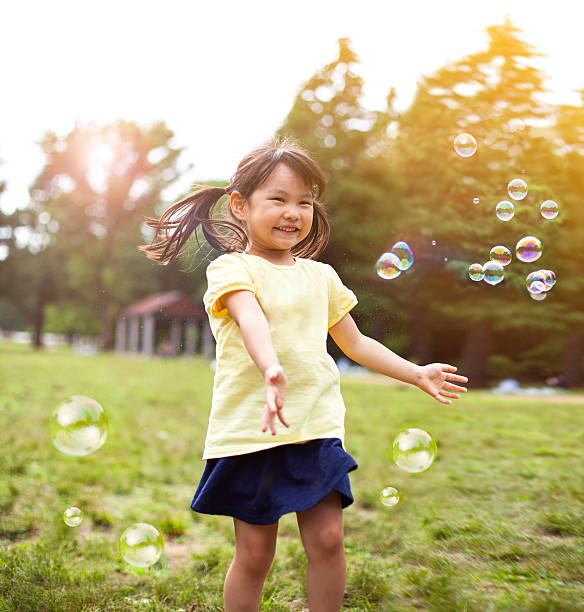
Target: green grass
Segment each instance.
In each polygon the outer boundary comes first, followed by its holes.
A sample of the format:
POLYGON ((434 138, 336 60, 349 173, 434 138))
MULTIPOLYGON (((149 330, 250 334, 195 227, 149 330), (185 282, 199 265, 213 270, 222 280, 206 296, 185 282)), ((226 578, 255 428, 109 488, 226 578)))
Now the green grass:
MULTIPOLYGON (((231 519, 193 514, 188 507, 203 467, 201 456, 211 398, 212 374, 206 361, 197 359, 153 360, 109 355, 78 357, 65 350, 37 354, 22 346, 0 345, 0 610, 60 611, 145 610, 221 611, 223 580, 233 552, 231 519), (92 456, 75 458, 60 454, 50 443, 47 419, 58 402, 77 393, 98 399, 109 415, 108 442, 92 456), (163 531, 166 544, 162 559, 150 569, 140 571, 125 564, 116 545, 123 528, 137 521, 151 523, 163 531), (69 528, 62 522, 62 512, 71 504, 82 509, 86 517, 78 528, 69 528)), ((442 406, 416 389, 345 381, 342 386, 347 410, 347 448, 361 466, 351 477, 356 503, 345 511, 348 575, 344 606, 345 610, 512 611, 558 611, 582 609, 584 598, 584 401, 576 396, 502 398, 474 391, 452 406, 442 406), (390 460, 391 443, 396 433, 412 425, 428 430, 438 442, 438 457, 429 471, 415 475, 400 472, 390 460), (403 499, 395 509, 387 509, 377 501, 380 490, 389 484, 398 487, 403 499)), ((262 611, 305 610, 304 571, 306 564, 293 515, 281 519, 276 559, 265 586, 262 611)))

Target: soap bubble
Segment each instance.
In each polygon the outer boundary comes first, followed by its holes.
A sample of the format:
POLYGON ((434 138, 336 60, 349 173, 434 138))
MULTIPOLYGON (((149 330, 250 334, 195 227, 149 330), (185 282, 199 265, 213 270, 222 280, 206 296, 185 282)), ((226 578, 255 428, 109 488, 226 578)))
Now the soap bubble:
POLYGON ((402 270, 400 268, 401 263, 399 257, 393 253, 387 252, 381 255, 376 264, 377 275, 384 279, 393 279, 399 276, 402 270))
POLYGON ((479 204, 480 200, 479 197, 475 197, 474 199, 473 197, 473 204, 479 204))
POLYGON ((412 266, 414 259, 413 253, 411 249, 407 243, 403 241, 398 241, 391 247, 391 252, 397 256, 399 260, 399 264, 398 266, 401 271, 406 271, 412 266))
POLYGON ((525 236, 517 242, 515 250, 516 250, 516 255, 519 260, 525 263, 530 263, 539 259, 542 253, 542 243, 538 238, 531 236, 525 236))
POLYGON ((107 416, 99 403, 91 398, 85 396, 75 395, 58 405, 52 414, 50 421, 50 434, 52 442, 57 449, 65 454, 75 456, 85 456, 99 449, 104 443, 107 437, 108 427, 107 416))
POLYGON ((507 190, 510 197, 515 200, 523 200, 527 195, 528 191, 527 184, 524 180, 519 178, 515 178, 510 181, 507 187, 507 190))
POLYGON ((545 284, 546 275, 544 270, 537 270, 530 273, 526 276, 526 287, 530 290, 531 285, 536 282, 542 284, 547 287, 546 282, 545 284))
POLYGON ((504 268, 500 263, 496 261, 490 260, 483 265, 484 279, 485 282, 491 285, 496 285, 503 281, 504 277, 504 268))
POLYGON ((71 527, 75 527, 82 523, 83 517, 83 513, 79 508, 75 507, 69 507, 64 511, 63 515, 63 519, 66 525, 71 527))
POLYGON ((512 258, 511 253, 509 249, 502 245, 497 245, 492 248, 490 252, 490 256, 491 260, 499 262, 503 267, 509 264, 512 258))
POLYGON ((536 294, 544 292, 548 289, 547 288, 544 282, 537 280, 531 282, 527 290, 531 293, 536 294))
POLYGON ((388 486, 383 489, 380 494, 380 500, 383 505, 387 507, 395 507, 399 503, 400 499, 400 494, 398 490, 394 487, 388 486))
POLYGON ((514 204, 507 200, 501 200, 496 206, 496 215, 499 219, 503 221, 507 221, 514 217, 514 204))
POLYGON ((125 561, 133 566, 140 567, 149 567, 158 561, 164 549, 164 540, 162 535, 156 528, 149 524, 145 523, 137 523, 124 530, 120 538, 120 551, 125 561))
POLYGON ((477 142, 475 138, 470 134, 466 133, 461 133, 455 138, 454 143, 454 148, 457 154, 462 157, 466 158, 471 156, 475 154, 477 149, 477 142))
POLYGON ((436 240, 432 240, 431 242, 433 246, 436 246, 437 242, 436 244, 436 240))
POLYGON ((556 218, 559 212, 559 206, 555 201, 551 200, 547 200, 542 203, 540 208, 541 216, 546 219, 552 219, 556 218))
POLYGON ((534 300, 537 301, 542 301, 547 298, 547 294, 544 290, 544 292, 538 293, 529 292, 530 297, 534 300))
POLYGON ((427 470, 432 464, 435 458, 437 450, 436 443, 432 437, 426 432, 420 429, 415 428, 411 428, 402 432, 394 439, 393 446, 393 460, 400 469, 412 473, 417 473, 427 470))
POLYGON ((544 273, 544 277, 543 281, 548 289, 548 290, 552 288, 555 284, 556 280, 556 275, 553 271, 548 269, 544 269, 543 272, 544 273))
POLYGON ((469 266, 469 278, 474 281, 480 281, 484 279, 483 266, 478 263, 474 263, 469 266))

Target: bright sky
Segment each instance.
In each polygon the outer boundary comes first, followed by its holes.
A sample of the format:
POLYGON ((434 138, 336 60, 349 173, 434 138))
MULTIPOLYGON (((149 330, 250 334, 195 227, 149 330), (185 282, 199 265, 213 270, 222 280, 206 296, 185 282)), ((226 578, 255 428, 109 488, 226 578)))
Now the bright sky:
POLYGON ((523 38, 546 55, 539 64, 548 76, 551 101, 578 104, 578 97, 572 90, 584 88, 579 62, 584 55, 579 2, 563 0, 538 4, 532 0, 444 0, 440 2, 417 0, 295 0, 288 2, 257 0, 164 0, 102 0, 95 2, 60 0, 3 2, 0 12, 0 42, 2 101, 0 117, 0 180, 7 181, 7 190, 0 199, 1 208, 9 211, 28 202, 27 188, 42 168, 43 158, 37 143, 48 128, 63 136, 73 128, 75 121, 105 123, 121 118, 142 123, 163 120, 175 134, 175 144, 187 148, 180 159, 183 166, 193 163, 195 168, 173 187, 173 198, 195 181, 230 177, 243 154, 272 136, 284 119, 300 86, 320 67, 336 58, 338 37, 349 37, 360 59, 367 106, 380 109, 391 86, 397 88, 397 108, 406 108, 414 95, 417 79, 450 61, 486 47, 485 26, 503 22, 507 14, 524 33, 523 38))

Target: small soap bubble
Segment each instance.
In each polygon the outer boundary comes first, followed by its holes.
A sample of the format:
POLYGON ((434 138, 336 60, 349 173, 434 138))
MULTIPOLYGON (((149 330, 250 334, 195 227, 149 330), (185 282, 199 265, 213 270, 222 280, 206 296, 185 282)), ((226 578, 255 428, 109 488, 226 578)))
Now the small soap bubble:
POLYGON ((399 503, 400 499, 400 494, 398 490, 394 487, 388 486, 383 489, 380 494, 380 500, 383 505, 387 507, 393 508, 399 503))
POLYGON ((479 197, 474 197, 473 200, 473 204, 479 204, 480 200, 479 197))
POLYGON ((559 212, 559 206, 555 201, 551 200, 547 200, 542 203, 540 208, 541 216, 546 219, 552 219, 556 218, 559 212))
POLYGON ((490 260, 483 265, 484 281, 490 285, 494 285, 498 284, 504 280, 504 268, 500 263, 496 261, 490 260))
POLYGON ((462 133, 457 135, 454 141, 454 148, 457 154, 462 157, 465 158, 469 157, 475 154, 477 150, 477 142, 475 138, 470 134, 466 133, 462 133))
POLYGON ((63 519, 66 525, 73 527, 80 525, 83 519, 83 513, 79 508, 75 507, 69 507, 64 511, 63 515, 63 519))
POLYGON ((529 292, 530 297, 534 300, 537 301, 542 301, 547 298, 547 294, 546 292, 542 292, 538 293, 529 292))
POLYGON ((505 266, 509 264, 512 259, 511 251, 503 245, 497 245, 492 248, 490 252, 490 256, 491 260, 499 262, 501 265, 505 266))
POLYGON ((544 292, 548 289, 547 288, 544 282, 538 280, 534 280, 529 284, 528 288, 528 292, 536 294, 544 292))
POLYGON ((76 395, 59 404, 53 412, 50 421, 50 437, 55 447, 64 454, 75 456, 85 456, 99 449, 104 443, 107 437, 108 427, 107 416, 99 403, 91 398, 84 396, 76 395))
POLYGON ((414 261, 414 257, 413 253, 411 249, 407 243, 403 241, 398 241, 391 247, 391 252, 397 256, 399 260, 399 266, 398 266, 401 271, 405 271, 409 269, 412 265, 414 261))
POLYGON ((474 281, 480 281, 484 279, 483 266, 479 263, 474 263, 469 266, 469 278, 474 281))
POLYGON ((164 540, 162 535, 156 528, 149 524, 145 523, 137 523, 124 530, 120 537, 120 551, 125 561, 133 566, 140 567, 149 567, 158 561, 164 549, 164 540))
POLYGON ((540 240, 533 236, 525 236, 518 241, 515 249, 517 258, 524 263, 530 263, 535 261, 541 257, 542 253, 542 244, 540 240))
POLYGON ((509 221, 514 215, 514 204, 507 200, 501 200, 496 206, 496 215, 500 220, 505 221, 509 221))
POLYGON ((402 432, 394 439, 393 446, 393 459, 399 469, 412 473, 417 473, 427 470, 432 464, 436 456, 437 450, 436 443, 432 437, 426 431, 416 428, 411 428, 402 432))
POLYGON ((402 270, 400 268, 401 262, 397 255, 390 252, 386 252, 381 255, 376 264, 377 275, 384 279, 393 279, 399 276, 402 270))
POLYGON ((528 190, 527 184, 524 180, 519 178, 515 178, 508 183, 507 190, 510 197, 515 200, 523 200, 527 196, 528 190))
POLYGON ((432 240, 431 244, 434 246, 436 246, 437 242, 436 244, 436 240, 432 240))
POLYGON ((552 288, 555 284, 556 280, 556 275, 552 270, 546 269, 544 271, 543 269, 544 277, 543 281, 548 289, 548 290, 552 288))

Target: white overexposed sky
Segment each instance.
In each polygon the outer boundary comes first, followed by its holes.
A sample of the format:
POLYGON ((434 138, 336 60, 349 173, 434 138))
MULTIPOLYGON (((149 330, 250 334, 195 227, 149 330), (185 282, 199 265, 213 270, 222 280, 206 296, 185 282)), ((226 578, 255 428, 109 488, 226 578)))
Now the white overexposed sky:
POLYGON ((299 87, 320 67, 336 58, 338 37, 349 37, 360 60, 365 86, 365 105, 382 109, 390 87, 397 89, 397 108, 405 109, 413 97, 419 77, 486 46, 486 26, 504 22, 506 15, 524 32, 523 38, 546 55, 538 64, 549 76, 550 101, 578 104, 576 89, 584 88, 580 61, 584 54, 584 38, 581 34, 580 2, 561 0, 539 4, 530 0, 444 0, 440 2, 416 0, 311 0, 273 1, 125 0, 90 2, 82 0, 21 0, 3 3, 0 9, 0 87, 0 179, 8 183, 0 202, 8 212, 28 202, 28 187, 44 165, 38 143, 48 128, 63 135, 72 129, 75 121, 105 123, 121 118, 143 123, 163 120, 175 134, 175 144, 186 147, 180 164, 195 166, 174 188, 177 195, 193 182, 230 177, 243 154, 272 136, 287 114, 299 87))

